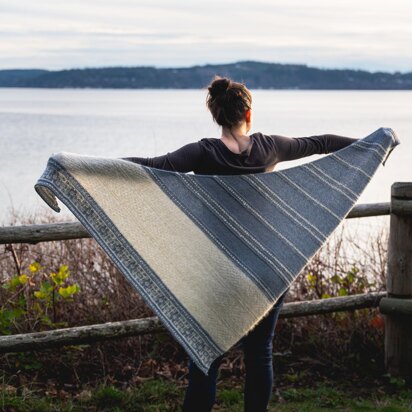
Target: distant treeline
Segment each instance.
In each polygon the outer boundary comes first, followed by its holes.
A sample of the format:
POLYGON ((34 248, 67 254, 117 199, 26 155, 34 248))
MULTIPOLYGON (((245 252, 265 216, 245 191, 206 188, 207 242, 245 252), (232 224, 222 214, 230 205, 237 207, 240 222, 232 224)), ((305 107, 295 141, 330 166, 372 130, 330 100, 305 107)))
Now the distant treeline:
POLYGON ((163 89, 167 88, 188 89, 205 88, 216 74, 223 76, 227 76, 236 81, 243 82, 251 89, 325 89, 388 90, 412 90, 412 72, 404 73, 370 72, 361 70, 335 69, 322 69, 299 65, 268 63, 249 61, 241 61, 237 63, 196 66, 181 68, 158 68, 150 66, 128 67, 117 67, 74 69, 55 71, 30 69, 0 70, 0 87, 78 88, 104 88, 137 89, 150 88, 163 89))

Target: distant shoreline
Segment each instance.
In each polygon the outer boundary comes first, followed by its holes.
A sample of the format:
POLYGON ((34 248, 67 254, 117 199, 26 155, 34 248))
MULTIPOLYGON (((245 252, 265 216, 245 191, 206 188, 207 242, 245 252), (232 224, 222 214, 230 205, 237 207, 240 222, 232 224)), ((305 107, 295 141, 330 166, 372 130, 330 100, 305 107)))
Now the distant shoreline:
POLYGON ((163 90, 192 89, 205 89, 215 75, 226 76, 236 81, 245 83, 250 89, 273 90, 373 90, 412 90, 412 72, 403 73, 399 72, 371 72, 362 70, 342 69, 323 69, 300 65, 269 63, 250 61, 241 61, 233 63, 187 67, 181 68, 158 68, 149 66, 127 67, 114 67, 71 69, 54 71, 39 69, 14 69, 0 70, 0 87, 7 88, 86 89, 140 89, 144 90, 159 89, 163 90))

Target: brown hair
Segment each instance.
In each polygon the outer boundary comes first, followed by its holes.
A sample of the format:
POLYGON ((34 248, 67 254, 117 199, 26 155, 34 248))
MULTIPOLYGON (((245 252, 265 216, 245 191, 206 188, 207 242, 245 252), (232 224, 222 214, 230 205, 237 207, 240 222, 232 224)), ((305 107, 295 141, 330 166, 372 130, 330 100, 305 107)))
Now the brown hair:
POLYGON ((238 124, 244 119, 245 113, 248 109, 251 109, 252 99, 251 93, 244 84, 233 81, 230 78, 222 77, 216 75, 215 77, 208 87, 208 94, 206 100, 206 104, 212 115, 215 122, 222 126, 231 128, 233 126, 238 124))

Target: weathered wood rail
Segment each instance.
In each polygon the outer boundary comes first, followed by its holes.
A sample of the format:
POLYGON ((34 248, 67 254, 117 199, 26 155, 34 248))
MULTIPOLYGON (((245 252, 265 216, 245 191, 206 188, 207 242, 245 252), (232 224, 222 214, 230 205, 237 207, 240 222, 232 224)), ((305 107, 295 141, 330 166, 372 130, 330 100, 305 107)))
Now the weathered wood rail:
MULTIPOLYGON (((384 215, 390 215, 390 232, 388 250, 387 279, 387 291, 309 301, 285 303, 279 316, 285 318, 320 314, 374 307, 378 307, 381 313, 385 315, 385 366, 388 372, 394 375, 412 379, 412 182, 394 182, 391 187, 391 201, 384 203, 359 204, 354 206, 345 218, 355 218, 384 215)), ((157 317, 146 318, 69 328, 40 332, 15 335, 0 336, 0 353, 37 350, 65 345, 75 345, 150 333, 158 333, 166 330, 157 317)), ((35 244, 39 242, 85 238, 91 237, 84 227, 78 222, 0 227, 0 244, 26 243, 35 244)))
MULTIPOLYGON (((43 349, 57 346, 82 344, 123 337, 135 336, 166 331, 166 329, 157 317, 148 317, 150 318, 137 319, 76 327, 57 329, 48 331, 22 334, 0 337, 0 353, 43 349)), ((300 302, 285 303, 278 317, 288 318, 291 317, 330 313, 338 311, 344 311, 378 306, 381 299, 386 296, 386 292, 374 292, 374 293, 337 297, 332 298, 300 302)))

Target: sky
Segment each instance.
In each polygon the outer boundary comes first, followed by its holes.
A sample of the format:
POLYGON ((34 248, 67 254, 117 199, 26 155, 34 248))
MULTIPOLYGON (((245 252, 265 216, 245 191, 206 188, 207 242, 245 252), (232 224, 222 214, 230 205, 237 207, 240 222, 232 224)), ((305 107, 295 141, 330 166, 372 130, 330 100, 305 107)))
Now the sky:
POLYGON ((412 72, 412 0, 286 0, 110 0, 0 0, 0 69, 25 68, 40 68, 54 70, 74 68, 122 66, 186 67, 195 65, 228 63, 244 60, 253 60, 265 62, 301 64, 322 68, 345 68, 393 72, 412 72))

